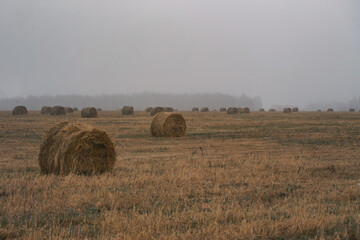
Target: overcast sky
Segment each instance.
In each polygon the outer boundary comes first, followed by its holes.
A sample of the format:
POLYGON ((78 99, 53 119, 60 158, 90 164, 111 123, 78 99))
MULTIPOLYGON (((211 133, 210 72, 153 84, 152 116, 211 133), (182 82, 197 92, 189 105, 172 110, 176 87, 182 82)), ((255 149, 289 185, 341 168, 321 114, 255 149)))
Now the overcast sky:
POLYGON ((360 94, 360 0, 145 0, 141 1, 127 0, 63 0, 59 1, 39 0, 0 0, 0 98, 49 94, 99 94, 130 93, 148 91, 154 92, 187 93, 219 92, 238 96, 244 94, 252 97, 260 96, 265 106, 277 104, 305 105, 311 102, 324 101, 347 101, 360 94))

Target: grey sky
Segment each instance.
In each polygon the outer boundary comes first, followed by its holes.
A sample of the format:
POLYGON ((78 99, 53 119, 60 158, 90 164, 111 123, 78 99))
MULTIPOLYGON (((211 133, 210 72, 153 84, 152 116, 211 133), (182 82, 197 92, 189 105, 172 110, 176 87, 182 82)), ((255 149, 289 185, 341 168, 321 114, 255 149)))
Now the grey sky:
POLYGON ((0 0, 0 98, 20 96, 51 94, 97 94, 128 93, 148 91, 178 93, 220 92, 239 96, 243 94, 261 97, 265 106, 273 104, 290 104, 303 106, 310 102, 323 101, 345 101, 360 94, 360 1, 356 0, 178 0, 168 0, 137 1, 131 0, 63 0, 59 1, 39 0, 0 0))

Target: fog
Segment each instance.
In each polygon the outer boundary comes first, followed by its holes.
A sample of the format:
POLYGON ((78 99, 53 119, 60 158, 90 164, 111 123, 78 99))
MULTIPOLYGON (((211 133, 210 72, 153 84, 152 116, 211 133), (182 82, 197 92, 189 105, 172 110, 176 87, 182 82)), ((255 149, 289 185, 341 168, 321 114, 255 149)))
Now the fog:
POLYGON ((281 105, 314 106, 318 103, 347 102, 360 95, 360 0, 212 0, 181 1, 161 0, 144 1, 92 0, 65 0, 59 1, 37 0, 0 0, 0 99, 32 96, 77 94, 86 95, 131 94, 144 92, 182 94, 206 93, 227 94, 238 97, 244 94, 253 98, 260 97, 264 106, 281 105))

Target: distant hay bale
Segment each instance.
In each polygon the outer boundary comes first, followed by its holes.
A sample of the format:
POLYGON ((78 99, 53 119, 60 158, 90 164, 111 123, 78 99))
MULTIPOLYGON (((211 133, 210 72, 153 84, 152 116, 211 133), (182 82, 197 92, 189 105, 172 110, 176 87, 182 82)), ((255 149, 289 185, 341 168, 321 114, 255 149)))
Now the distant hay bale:
POLYGON ((234 107, 229 107, 227 110, 227 114, 231 115, 234 114, 238 114, 238 108, 234 107))
POLYGON ((192 111, 199 111, 199 108, 195 107, 194 108, 193 106, 192 111))
POLYGON ((97 109, 93 107, 85 107, 87 108, 83 108, 81 112, 81 117, 84 118, 96 118, 97 116, 97 109))
POLYGON ((283 111, 283 113, 291 113, 292 112, 291 108, 284 108, 283 111))
POLYGON ((97 108, 98 113, 99 112, 102 112, 102 109, 101 108, 97 108))
POLYGON ((224 107, 220 107, 219 111, 220 110, 222 112, 226 112, 228 110, 224 107))
POLYGON ((145 110, 145 112, 152 112, 150 111, 154 108, 150 107, 147 107, 145 110))
POLYGON ((317 112, 322 112, 322 110, 320 109, 318 109, 317 112))
POLYGON ((100 130, 86 124, 75 122, 69 122, 65 121, 59 123, 52 127, 44 137, 41 144, 38 160, 42 174, 48 174, 67 175, 71 173, 78 174, 97 174, 112 170, 116 159, 116 155, 114 146, 111 140, 105 131, 100 130))
POLYGON ((73 113, 74 112, 72 108, 70 107, 65 107, 65 112, 68 113, 73 113))
POLYGON ((74 112, 78 111, 78 108, 77 107, 73 107, 73 111, 76 111, 74 112))
POLYGON ((174 109, 171 107, 165 107, 164 110, 164 112, 174 112, 174 109))
POLYGON ((201 107, 201 112, 209 112, 209 108, 207 107, 203 107, 202 109, 201 107))
POLYGON ((298 107, 294 107, 290 110, 292 110, 292 112, 299 112, 299 111, 298 107))
POLYGON ((152 109, 150 113, 151 116, 153 116, 160 112, 164 112, 164 108, 162 107, 156 107, 152 109))
POLYGON ((134 108, 131 106, 124 106, 122 109, 122 115, 133 115, 134 113, 134 108))
POLYGON ((247 107, 243 107, 245 108, 240 108, 238 109, 239 113, 250 113, 250 109, 247 107))
POLYGON ((259 111, 260 112, 265 112, 265 109, 264 108, 260 108, 259 111))
POLYGON ((267 110, 270 112, 276 112, 276 109, 270 108, 272 109, 267 110))
POLYGON ((186 122, 182 115, 180 114, 174 113, 160 112, 155 115, 152 121, 150 129, 151 130, 151 134, 156 137, 180 137, 185 136, 186 128, 186 122))
POLYGON ((55 106, 51 108, 50 116, 51 115, 66 115, 66 112, 64 107, 62 106, 55 106))
POLYGON ((47 106, 43 106, 41 109, 41 114, 50 114, 51 113, 51 109, 53 108, 47 106))
POLYGON ((327 112, 333 112, 334 111, 333 108, 329 108, 328 107, 327 112))
POLYGON ((24 106, 17 106, 13 109, 12 114, 15 115, 28 115, 28 112, 26 107, 24 106))
POLYGON ((355 109, 354 108, 350 108, 349 111, 350 112, 355 112, 355 109))

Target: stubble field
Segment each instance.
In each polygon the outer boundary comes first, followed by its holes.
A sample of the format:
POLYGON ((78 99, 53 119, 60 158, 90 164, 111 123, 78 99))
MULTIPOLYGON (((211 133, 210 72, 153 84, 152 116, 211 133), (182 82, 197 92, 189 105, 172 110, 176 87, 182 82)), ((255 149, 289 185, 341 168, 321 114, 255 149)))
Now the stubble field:
POLYGON ((231 115, 221 112, 181 112, 187 121, 187 136, 180 138, 155 138, 150 135, 151 116, 144 112, 135 112, 135 116, 122 116, 120 111, 104 111, 95 119, 82 119, 79 112, 60 117, 41 115, 39 111, 31 111, 27 117, 12 116, 11 112, 1 111, 0 116, 0 239, 72 239, 84 238, 91 239, 360 239, 360 113, 349 113, 303 112, 287 114, 279 113, 257 113, 231 115), (40 174, 37 159, 42 138, 52 125, 62 120, 85 122, 106 131, 114 142, 117 154, 117 161, 113 172, 97 176, 60 176, 40 174))

